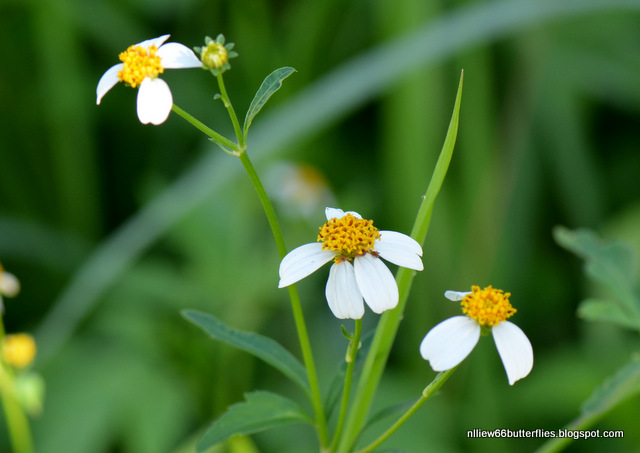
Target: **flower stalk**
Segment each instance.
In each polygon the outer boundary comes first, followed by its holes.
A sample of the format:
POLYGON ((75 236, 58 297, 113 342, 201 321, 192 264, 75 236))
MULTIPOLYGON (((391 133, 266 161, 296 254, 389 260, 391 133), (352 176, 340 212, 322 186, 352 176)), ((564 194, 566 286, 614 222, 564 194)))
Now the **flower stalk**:
MULTIPOLYGON (((345 433, 339 445, 338 452, 343 453, 350 451, 365 422, 383 372, 401 320, 413 279, 414 273, 411 269, 399 268, 396 278, 400 297, 398 307, 385 313, 381 316, 359 380, 353 404, 353 408, 348 418, 345 433)), ((423 243, 429 227, 435 201, 444 181, 452 156, 457 136, 463 81, 463 74, 461 74, 453 112, 443 146, 425 195, 420 207, 410 236, 419 243, 423 243)))
MULTIPOLYGON (((246 138, 242 133, 235 111, 228 96, 221 73, 217 77, 220 90, 220 96, 227 110, 233 125, 238 143, 234 143, 208 127, 179 107, 174 104, 173 111, 183 118, 217 143, 222 145, 230 150, 229 154, 233 154, 239 158, 250 180, 256 191, 272 231, 280 257, 284 257, 287 253, 285 241, 273 206, 247 152, 246 138)), ((311 345, 298 291, 294 284, 288 288, 295 323, 311 393, 311 401, 314 412, 316 426, 321 446, 325 448, 329 442, 326 420, 311 345)))
POLYGON ((367 453, 372 451, 379 446, 385 441, 401 427, 416 411, 422 407, 449 378, 457 368, 457 366, 446 371, 438 373, 434 379, 423 391, 419 399, 389 428, 373 442, 362 449, 357 451, 356 453, 367 453))
POLYGON ((354 371, 357 353, 360 346, 360 340, 362 328, 362 319, 355 319, 355 330, 350 342, 346 356, 347 367, 346 371, 340 410, 335 432, 330 451, 335 451, 343 431, 349 404, 350 394, 354 371))

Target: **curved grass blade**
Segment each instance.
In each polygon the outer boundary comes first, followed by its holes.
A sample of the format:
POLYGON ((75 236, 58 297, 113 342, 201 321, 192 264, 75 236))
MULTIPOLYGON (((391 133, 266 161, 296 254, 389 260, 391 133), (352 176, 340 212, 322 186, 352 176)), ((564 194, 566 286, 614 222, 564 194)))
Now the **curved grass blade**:
MULTIPOLYGON (((337 452, 343 453, 350 450, 365 424, 379 382, 381 378, 402 317, 415 272, 406 268, 400 268, 396 276, 400 296, 398 305, 395 309, 385 312, 381 317, 357 387, 352 409, 347 422, 346 430, 337 452)), ((463 84, 463 72, 461 74, 453 111, 444 143, 435 167, 424 198, 417 215, 411 235, 418 243, 423 243, 428 230, 435 201, 444 181, 452 156, 457 136, 463 84)))

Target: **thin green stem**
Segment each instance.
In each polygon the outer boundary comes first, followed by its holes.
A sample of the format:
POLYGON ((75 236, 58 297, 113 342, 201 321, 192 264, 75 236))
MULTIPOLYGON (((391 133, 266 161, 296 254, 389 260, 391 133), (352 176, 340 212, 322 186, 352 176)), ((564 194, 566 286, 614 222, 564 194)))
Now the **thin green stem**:
MULTIPOLYGON (((9 389, 5 388, 12 383, 5 375, 0 380, 2 402, 4 410, 10 438, 14 453, 33 453, 33 448, 28 420, 24 411, 19 402, 9 389)), ((0 371, 1 374, 5 371, 0 371)))
MULTIPOLYGON (((338 453, 346 453, 350 451, 364 425, 384 369, 400 323, 402 319, 415 272, 406 268, 400 268, 396 276, 399 293, 399 301, 397 307, 384 313, 380 318, 373 340, 365 361, 357 386, 351 409, 347 421, 344 434, 339 444, 338 453)), ((453 113, 442 149, 424 198, 417 215, 411 235, 417 242, 423 243, 427 233, 433 209, 433 205, 442 185, 452 156, 457 134, 463 79, 461 75, 453 113)))
POLYGON ((221 98, 229 114, 231 120, 233 124, 234 130, 237 138, 241 153, 246 150, 246 142, 236 114, 228 96, 224 82, 222 74, 221 73, 217 75, 217 79, 220 91, 221 98))
POLYGON ((191 115, 176 105, 174 103, 172 110, 210 138, 217 143, 227 148, 233 152, 238 153, 240 149, 239 145, 229 140, 220 134, 214 131, 191 115))
MULTIPOLYGON (((309 382, 318 433, 322 447, 328 445, 328 435, 325 416, 311 346, 298 292, 295 285, 290 285, 288 289, 296 327, 309 382)), ((259 197, 271 228, 281 259, 288 253, 281 230, 273 207, 247 153, 241 153, 239 157, 259 197)))
MULTIPOLYGON (((235 129, 239 144, 235 144, 209 128, 189 114, 174 104, 173 110, 198 129, 216 141, 233 150, 233 154, 239 158, 249 177, 257 193, 273 234, 280 257, 282 258, 287 254, 287 250, 279 223, 272 204, 246 151, 246 144, 240 130, 236 115, 227 95, 222 78, 218 76, 221 92, 221 96, 227 108, 235 129)), ((315 413, 316 425, 320 442, 323 449, 327 447, 329 441, 326 420, 313 355, 299 295, 295 285, 290 285, 288 289, 295 323, 311 392, 311 402, 315 413)))
POLYGON ((341 436, 346 418, 352 382, 356 359, 356 357, 359 347, 362 328, 362 319, 355 319, 355 331, 350 343, 349 346, 346 357, 347 366, 340 410, 335 432, 330 451, 333 452, 336 448, 341 436))
POLYGON ((243 153, 238 156, 248 175, 257 193, 270 226, 281 258, 282 258, 287 254, 287 250, 279 223, 273 207, 269 199, 258 175, 247 153, 243 153))
MULTIPOLYGON (((574 440, 574 438, 569 436, 570 437, 560 437, 549 439, 536 450, 535 453, 556 453, 562 451, 568 444, 574 440)), ((566 425, 564 429, 572 431, 585 430, 589 428, 604 415, 604 411, 603 413, 594 414, 587 416, 583 416, 576 419, 566 425)))
MULTIPOLYGON (((12 371, 8 370, 4 363, 0 362, 0 398, 2 402, 9 434, 14 453, 33 453, 33 448, 29 423, 27 417, 23 409, 14 392, 14 376, 12 371)), ((5 335, 3 320, 0 313, 0 345, 5 335)))
POLYGON ((438 373, 434 379, 423 391, 419 399, 389 428, 373 442, 362 449, 357 451, 357 453, 367 453, 372 451, 379 446, 400 428, 420 407, 426 403, 453 373, 457 368, 457 366, 447 371, 438 373))

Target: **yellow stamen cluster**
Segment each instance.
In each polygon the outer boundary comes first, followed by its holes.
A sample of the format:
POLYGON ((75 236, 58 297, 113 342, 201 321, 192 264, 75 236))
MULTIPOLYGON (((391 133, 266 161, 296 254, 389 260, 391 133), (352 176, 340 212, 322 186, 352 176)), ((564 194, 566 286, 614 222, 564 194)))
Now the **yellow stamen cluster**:
POLYGON ((320 229, 317 240, 322 243, 322 250, 330 250, 338 253, 335 259, 338 262, 346 260, 351 260, 366 253, 371 253, 377 256, 373 249, 376 240, 380 238, 379 230, 373 226, 373 221, 369 220, 359 219, 351 214, 347 214, 340 218, 333 218, 327 221, 320 229))
POLYGON ((123 68, 119 71, 118 76, 122 81, 134 88, 141 84, 146 77, 155 78, 158 74, 163 73, 164 69, 161 65, 161 61, 160 57, 156 55, 157 47, 152 45, 148 48, 132 45, 125 51, 120 54, 119 58, 124 64, 123 68))
POLYGON ((216 42, 212 42, 202 49, 201 60, 206 67, 213 69, 218 69, 223 67, 228 61, 228 52, 224 45, 216 42))
POLYGON ((512 306, 509 301, 510 293, 505 293, 501 290, 492 288, 491 286, 481 289, 477 286, 472 286, 472 292, 464 297, 461 302, 462 309, 463 313, 474 319, 482 326, 496 326, 517 312, 512 306))
POLYGON ((2 356, 5 362, 18 368, 22 368, 30 364, 34 358, 36 353, 36 343, 32 336, 24 333, 5 335, 2 344, 2 356))

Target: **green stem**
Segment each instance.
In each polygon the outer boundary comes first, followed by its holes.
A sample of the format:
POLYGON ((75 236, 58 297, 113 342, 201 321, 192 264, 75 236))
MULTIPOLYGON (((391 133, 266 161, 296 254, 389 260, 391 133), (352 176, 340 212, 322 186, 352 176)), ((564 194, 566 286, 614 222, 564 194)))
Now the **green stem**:
POLYGON ((355 331, 350 343, 346 357, 347 367, 340 410, 336 429, 330 451, 335 451, 341 436, 346 418, 347 413, 351 387, 355 365, 357 352, 359 348, 361 332, 362 330, 362 319, 355 319, 355 331))
MULTIPOLYGON (((17 399, 14 393, 14 374, 6 368, 4 364, 0 360, 0 396, 5 414, 7 428, 13 449, 14 453, 33 453, 33 448, 28 419, 20 403, 17 399)), ((1 344, 5 334, 2 316, 0 313, 0 344, 1 344)))
MULTIPOLYGON (((12 384, 9 380, 2 377, 0 384, 2 388, 1 396, 8 429, 14 453, 32 453, 33 450, 28 419, 22 408, 20 403, 10 391, 5 388, 7 385, 12 384)), ((5 371, 0 371, 1 374, 5 371)))
MULTIPOLYGON (((328 435, 325 416, 311 346, 298 292, 295 285, 290 285, 288 289, 296 327, 309 382, 319 438, 323 449, 328 443, 328 435)), ((240 153, 239 157, 259 197, 271 228, 281 259, 288 253, 281 230, 273 207, 247 153, 240 153)))
MULTIPOLYGON (((559 437, 557 438, 549 439, 534 452, 537 453, 556 453, 562 451, 568 444, 575 439, 572 437, 559 437)), ((604 413, 592 414, 594 415, 579 417, 564 427, 565 430, 577 431, 578 430, 585 430, 592 426, 595 422, 599 420, 604 413)))
POLYGON ((238 120, 234 109, 231 103, 227 93, 222 74, 221 73, 217 75, 217 79, 220 90, 221 98, 228 112, 231 119, 241 152, 244 152, 246 149, 246 142, 244 137, 238 120))
POLYGON ((273 207, 270 201, 255 169, 247 153, 242 153, 238 156, 256 191, 268 220, 270 226, 281 258, 282 258, 287 254, 287 250, 279 223, 273 207))
POLYGON ((174 104, 172 110, 210 138, 217 143, 222 145, 237 154, 240 150, 239 145, 229 140, 220 134, 214 131, 191 115, 174 104))
MULTIPOLYGON (((399 302, 397 307, 384 313, 380 318, 369 352, 366 357, 362 372, 359 379, 351 410, 348 417, 344 435, 339 444, 338 453, 345 453, 350 451, 364 425, 384 369, 400 323, 402 319, 415 271, 405 268, 399 268, 396 278, 399 292, 399 302)), ((453 113, 441 152, 425 195, 420 207, 410 236, 422 244, 426 236, 429 226, 435 200, 444 181, 454 148, 457 134, 463 79, 461 75, 453 113)))
MULTIPOLYGON (((218 76, 221 92, 221 96, 229 112, 240 145, 232 142, 209 128, 189 114, 174 104, 173 110, 198 129, 214 140, 232 150, 234 155, 238 156, 248 175, 257 193, 273 234, 280 257, 282 258, 287 254, 287 250, 279 223, 272 204, 246 151, 246 144, 240 130, 235 112, 228 98, 221 76, 218 76)), ((322 448, 326 448, 329 441, 326 420, 314 361, 310 342, 299 295, 295 285, 290 285, 288 289, 295 323, 306 369, 311 393, 311 401, 315 415, 318 434, 322 448)))
POLYGON ((447 371, 438 373, 432 382, 424 389, 420 398, 389 428, 379 437, 373 442, 362 449, 357 451, 357 453, 366 453, 370 452, 379 446, 385 441, 411 417, 420 407, 426 403, 453 373, 457 368, 457 366, 447 371))

